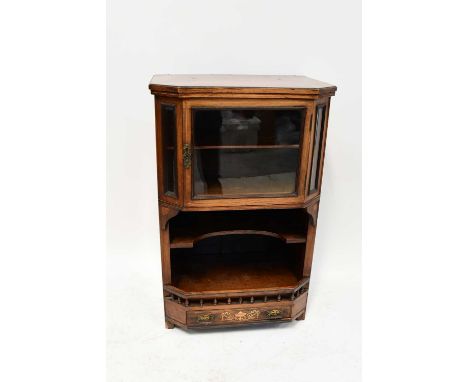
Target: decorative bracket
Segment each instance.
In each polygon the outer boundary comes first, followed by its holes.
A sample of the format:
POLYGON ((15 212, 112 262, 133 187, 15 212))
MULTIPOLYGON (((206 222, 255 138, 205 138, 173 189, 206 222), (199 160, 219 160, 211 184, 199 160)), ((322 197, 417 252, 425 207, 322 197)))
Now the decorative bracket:
POLYGON ((177 215, 180 211, 177 209, 165 206, 166 205, 159 204, 159 209, 160 227, 165 230, 166 230, 169 220, 177 215))
POLYGON ((315 228, 317 225, 318 213, 319 207, 319 203, 318 201, 315 203, 310 205, 306 208, 307 212, 310 216, 311 217, 310 222, 315 228))

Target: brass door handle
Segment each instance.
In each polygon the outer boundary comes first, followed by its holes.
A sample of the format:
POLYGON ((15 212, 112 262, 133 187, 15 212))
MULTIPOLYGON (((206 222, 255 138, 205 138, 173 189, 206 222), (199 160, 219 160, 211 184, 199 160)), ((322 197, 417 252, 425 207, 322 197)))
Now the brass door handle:
POLYGON ((189 169, 191 166, 191 158, 192 160, 191 148, 189 144, 184 144, 183 147, 183 162, 184 168, 189 169))

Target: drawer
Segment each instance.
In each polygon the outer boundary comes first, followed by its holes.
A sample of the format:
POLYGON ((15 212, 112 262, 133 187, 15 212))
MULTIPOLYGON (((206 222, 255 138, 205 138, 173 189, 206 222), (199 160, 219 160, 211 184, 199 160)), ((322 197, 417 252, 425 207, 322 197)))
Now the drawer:
POLYGON ((286 306, 261 307, 253 307, 230 309, 204 310, 194 311, 187 311, 187 326, 191 327, 195 327, 223 325, 232 325, 245 324, 258 322, 289 321, 291 318, 291 306, 286 306))

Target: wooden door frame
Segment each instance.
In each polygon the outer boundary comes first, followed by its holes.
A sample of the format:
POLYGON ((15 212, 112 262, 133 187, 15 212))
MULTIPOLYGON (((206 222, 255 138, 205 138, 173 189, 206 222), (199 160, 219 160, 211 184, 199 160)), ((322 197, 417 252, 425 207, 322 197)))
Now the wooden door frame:
POLYGON ((296 183, 296 190, 297 194, 293 196, 269 197, 249 197, 223 198, 193 199, 192 192, 193 156, 190 168, 184 170, 184 181, 185 185, 184 196, 184 201, 185 207, 191 208, 226 207, 244 206, 279 205, 283 206, 300 204, 304 202, 305 179, 307 174, 308 164, 307 149, 310 137, 310 133, 308 127, 310 123, 314 109, 314 104, 313 100, 294 99, 247 99, 187 99, 183 101, 183 143, 188 144, 193 152, 192 122, 191 110, 195 108, 206 108, 210 107, 215 108, 237 108, 241 107, 252 108, 301 107, 305 109, 304 123, 302 129, 302 136, 299 149, 299 162, 296 183))

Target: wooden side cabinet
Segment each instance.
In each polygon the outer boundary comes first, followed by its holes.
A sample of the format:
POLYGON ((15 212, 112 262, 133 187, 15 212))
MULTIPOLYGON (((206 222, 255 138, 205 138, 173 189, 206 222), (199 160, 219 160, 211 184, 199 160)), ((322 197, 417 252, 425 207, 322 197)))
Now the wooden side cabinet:
POLYGON ((330 101, 336 90, 334 86, 302 76, 175 75, 155 75, 148 86, 155 98, 158 187, 161 257, 166 327, 209 328, 300 320, 305 318, 320 195, 330 101))

